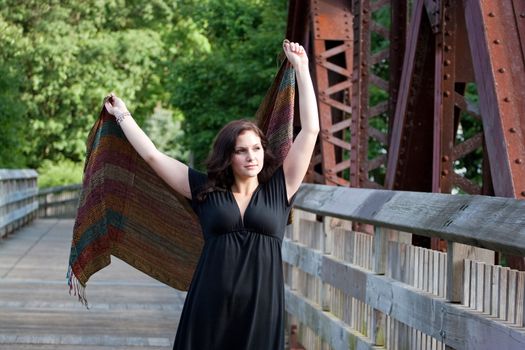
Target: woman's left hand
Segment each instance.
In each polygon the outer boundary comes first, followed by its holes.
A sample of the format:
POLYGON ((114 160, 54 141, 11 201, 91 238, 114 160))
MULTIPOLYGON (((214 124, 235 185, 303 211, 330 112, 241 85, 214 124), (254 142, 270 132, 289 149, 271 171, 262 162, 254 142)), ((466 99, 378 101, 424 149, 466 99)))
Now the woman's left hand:
POLYGON ((284 40, 283 43, 283 49, 289 61, 296 70, 302 66, 308 67, 308 57, 303 46, 297 43, 291 42, 284 40))

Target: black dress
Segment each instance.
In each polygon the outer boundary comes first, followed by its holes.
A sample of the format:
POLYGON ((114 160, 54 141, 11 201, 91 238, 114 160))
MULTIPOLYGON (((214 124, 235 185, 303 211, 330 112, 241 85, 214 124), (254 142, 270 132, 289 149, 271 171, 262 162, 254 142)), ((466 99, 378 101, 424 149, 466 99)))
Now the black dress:
POLYGON ((242 218, 236 201, 231 191, 216 191, 209 194, 203 202, 196 201, 196 196, 207 180, 207 176, 192 169, 189 170, 189 179, 192 196, 192 206, 199 218, 205 241, 200 259, 185 301, 174 344, 175 350, 284 350, 284 286, 282 270, 281 245, 291 205, 288 201, 283 170, 280 166, 267 183, 260 184, 254 192, 242 218))

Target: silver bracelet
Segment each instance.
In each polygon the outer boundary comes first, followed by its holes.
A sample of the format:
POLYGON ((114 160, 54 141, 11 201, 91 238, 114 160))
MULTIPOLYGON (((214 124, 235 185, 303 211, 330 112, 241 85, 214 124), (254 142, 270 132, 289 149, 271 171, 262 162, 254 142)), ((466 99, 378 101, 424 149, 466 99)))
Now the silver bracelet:
POLYGON ((128 111, 124 111, 126 112, 115 112, 115 116, 114 114, 117 124, 119 124, 120 126, 121 122, 126 118, 124 117, 130 116, 131 118, 131 113, 128 111))

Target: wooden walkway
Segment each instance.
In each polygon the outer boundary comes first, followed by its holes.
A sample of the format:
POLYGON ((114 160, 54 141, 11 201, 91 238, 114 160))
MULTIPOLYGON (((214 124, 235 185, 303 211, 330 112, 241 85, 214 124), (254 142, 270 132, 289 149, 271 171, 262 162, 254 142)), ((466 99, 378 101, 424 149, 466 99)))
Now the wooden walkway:
POLYGON ((93 276, 88 285, 87 294, 91 310, 86 310, 75 297, 69 295, 66 280, 66 274, 73 220, 39 219, 0 242, 0 349, 19 350, 24 349, 92 350, 121 349, 171 349, 185 294, 163 285, 115 258, 110 266, 93 276))

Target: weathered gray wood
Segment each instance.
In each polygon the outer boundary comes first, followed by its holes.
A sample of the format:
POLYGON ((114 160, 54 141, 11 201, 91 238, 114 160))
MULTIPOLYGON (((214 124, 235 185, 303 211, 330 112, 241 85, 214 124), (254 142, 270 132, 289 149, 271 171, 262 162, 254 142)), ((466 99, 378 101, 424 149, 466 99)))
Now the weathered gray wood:
MULTIPOLYGON (((342 220, 338 219, 326 217, 323 218, 323 240, 322 242, 323 254, 331 255, 333 251, 334 237, 334 231, 333 227, 337 225, 336 221, 340 222, 342 220)), ((329 284, 321 281, 321 307, 323 311, 330 311, 331 309, 332 286, 329 284)))
POLYGON ((445 194, 375 190, 304 184, 298 193, 295 202, 295 207, 321 215, 328 215, 409 232, 430 237, 437 237, 447 240, 516 255, 525 256, 525 201, 509 198, 463 195, 449 195, 445 194))
MULTIPOLYGON (((477 313, 473 313, 468 309, 410 287, 405 284, 383 276, 374 274, 355 265, 347 263, 330 256, 324 256, 318 251, 320 257, 314 259, 319 265, 316 270, 321 271, 320 278, 325 282, 330 284, 351 296, 417 330, 441 340, 446 344, 456 349, 476 349, 475 344, 479 347, 483 344, 499 344, 497 348, 514 349, 523 349, 525 345, 525 333, 507 324, 495 322, 487 316, 477 313)), ((295 248, 301 254, 304 248, 299 246, 295 248)), ((298 243, 288 242, 290 246, 298 243)))
POLYGON ((373 311, 371 332, 369 337, 376 346, 384 346, 386 338, 386 315, 380 311, 374 309, 373 311))
POLYGON ((374 345, 367 339, 361 336, 350 328, 344 323, 330 313, 324 312, 316 305, 307 301, 298 294, 288 288, 285 288, 286 310, 297 317, 299 321, 306 325, 319 335, 335 350, 348 350, 349 348, 359 350, 369 350, 374 349, 374 345))
POLYGON ((31 179, 36 179, 38 175, 38 173, 33 169, 0 169, 0 181, 7 180, 31 179))
POLYGON ((525 272, 519 271, 518 273, 516 299, 516 325, 520 327, 524 327, 524 308, 525 286, 525 272))
POLYGON ((34 221, 3 242, 0 247, 0 349, 13 350, 110 350, 123 349, 150 350, 171 349, 185 294, 154 280, 117 259, 113 259, 111 265, 93 276, 87 291, 90 303, 90 311, 79 303, 76 297, 69 295, 65 278, 66 266, 74 220, 43 219, 34 221))
POLYGON ((509 271, 508 288, 508 305, 507 307, 508 311, 507 320, 511 323, 516 323, 516 307, 515 309, 516 301, 517 278, 517 271, 512 269, 509 271))
POLYGON ((485 267, 484 276, 483 293, 484 297, 483 302, 483 312, 488 313, 486 314, 491 314, 492 310, 491 309, 491 302, 492 296, 491 292, 492 292, 491 288, 492 284, 492 272, 493 266, 486 263, 485 267))
POLYGON ((508 282, 508 278, 510 269, 508 267, 500 268, 500 274, 499 297, 499 319, 506 321, 508 316, 507 304, 508 282))
POLYGON ((36 199, 37 189, 37 175, 36 171, 28 169, 16 170, 12 170, 0 169, 0 238, 3 237, 29 222, 34 218, 38 203, 36 199))
POLYGON ((500 288, 499 290, 500 278, 500 267, 498 266, 494 266, 492 270, 491 288, 492 292, 491 297, 491 316, 495 317, 497 318, 499 314, 499 296, 500 288))

